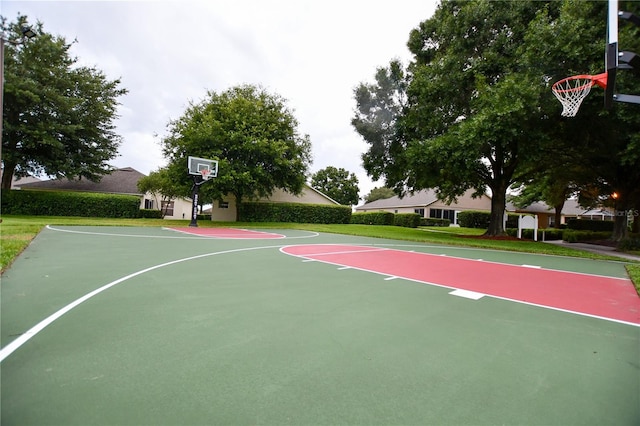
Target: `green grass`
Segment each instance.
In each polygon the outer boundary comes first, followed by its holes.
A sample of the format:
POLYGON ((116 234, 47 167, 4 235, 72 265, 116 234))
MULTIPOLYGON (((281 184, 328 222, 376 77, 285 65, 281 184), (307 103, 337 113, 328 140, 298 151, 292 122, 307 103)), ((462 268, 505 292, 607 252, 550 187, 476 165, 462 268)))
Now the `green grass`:
MULTIPOLYGON (((349 224, 252 223, 226 222, 211 222, 202 220, 197 223, 201 227, 236 227, 294 229, 359 236, 390 239, 455 246, 461 246, 490 249, 606 260, 620 260, 619 258, 582 251, 563 246, 530 241, 498 240, 475 238, 482 234, 484 230, 452 227, 444 228, 406 228, 394 226, 378 226, 349 224)), ((3 216, 0 226, 0 242, 2 246, 1 263, 3 272, 40 231, 45 225, 126 226, 148 226, 152 227, 181 226, 188 226, 190 220, 134 219, 90 218, 74 217, 22 216, 3 216)), ((633 280, 640 285, 637 269, 632 268, 637 277, 633 280)))

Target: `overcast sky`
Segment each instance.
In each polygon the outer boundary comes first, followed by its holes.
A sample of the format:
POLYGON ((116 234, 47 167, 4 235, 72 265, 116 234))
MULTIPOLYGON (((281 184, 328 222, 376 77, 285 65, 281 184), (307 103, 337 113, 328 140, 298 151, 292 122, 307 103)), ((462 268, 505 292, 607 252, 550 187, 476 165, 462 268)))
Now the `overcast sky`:
POLYGON ((263 86, 267 91, 284 97, 300 123, 299 132, 310 135, 313 158, 311 173, 331 165, 357 174, 361 198, 374 187, 383 185, 371 181, 362 167, 361 155, 368 147, 350 124, 355 106, 353 90, 358 83, 372 80, 377 67, 386 66, 391 59, 398 58, 407 63, 410 57, 406 44, 411 30, 434 13, 437 0, 312 0, 104 1, 1 1, 1 15, 14 22, 19 12, 27 16, 31 23, 42 21, 46 32, 65 37, 69 41, 77 40, 72 49, 80 64, 95 66, 112 79, 120 78, 129 93, 121 99, 116 131, 124 138, 118 157, 111 163, 117 167, 130 166, 146 174, 164 165, 159 143, 170 121, 181 116, 190 101, 199 102, 209 90, 220 93, 234 86, 247 83, 263 86))

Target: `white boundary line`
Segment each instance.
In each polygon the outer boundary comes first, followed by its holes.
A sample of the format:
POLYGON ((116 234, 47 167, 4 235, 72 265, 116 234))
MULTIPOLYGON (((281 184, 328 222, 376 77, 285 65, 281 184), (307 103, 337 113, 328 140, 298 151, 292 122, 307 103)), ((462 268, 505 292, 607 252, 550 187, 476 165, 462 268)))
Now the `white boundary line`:
MULTIPOLYGON (((505 297, 486 294, 487 297, 537 307, 561 312, 613 322, 640 328, 640 324, 616 319, 574 311, 533 303, 505 297)), ((388 277, 384 279, 401 279, 427 285, 454 290, 464 290, 449 285, 403 277, 390 276, 385 273, 358 267, 352 267, 349 268, 388 277)), ((288 245, 280 247, 279 251, 284 254, 294 257, 305 259, 304 255, 297 255, 284 252, 287 247, 295 247, 295 245, 288 245)), ((313 260, 327 264, 338 266, 348 266, 343 264, 319 259, 313 259, 313 260)), ((605 278, 614 278, 616 277, 597 276, 605 278)), ((519 266, 517 265, 506 264, 506 265, 519 266)), ((471 260, 464 258, 460 258, 466 260, 471 260)))
POLYGON ((203 254, 171 261, 146 268, 123 277, 109 283, 77 299, 38 323, 27 331, 1 349, 0 352, 0 363, 7 357, 52 323, 63 315, 79 305, 106 290, 130 279, 154 270, 180 263, 207 257, 223 254, 255 250, 278 248, 282 246, 278 245, 276 246, 254 247, 228 250, 203 254))

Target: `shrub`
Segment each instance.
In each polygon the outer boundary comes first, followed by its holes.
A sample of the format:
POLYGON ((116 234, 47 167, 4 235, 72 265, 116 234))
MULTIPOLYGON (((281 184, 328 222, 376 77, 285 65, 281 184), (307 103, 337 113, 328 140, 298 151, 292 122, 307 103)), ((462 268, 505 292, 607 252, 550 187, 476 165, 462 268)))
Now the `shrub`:
POLYGON ((135 218, 140 216, 140 198, 135 196, 98 193, 85 193, 62 191, 40 191, 12 190, 10 191, 2 191, 1 204, 2 212, 6 214, 25 215, 68 216, 126 218, 135 218))
POLYGON ((355 224, 382 225, 393 225, 395 221, 395 217, 394 213, 382 211, 378 212, 374 212, 352 213, 350 223, 355 224))
MULTIPOLYGON (((552 228, 548 228, 544 229, 538 229, 538 241, 542 241, 563 240, 563 230, 552 228)), ((521 234, 521 238, 523 239, 534 240, 534 234, 533 229, 523 229, 521 234)), ((518 228, 508 228, 505 230, 508 236, 517 237, 518 233, 518 228)))
POLYGON ((419 226, 421 217, 418 213, 400 213, 394 215, 394 225, 399 226, 412 228, 416 228, 419 226))
POLYGON ((565 229, 563 235, 563 240, 570 243, 574 243, 578 242, 599 240, 603 240, 607 239, 611 237, 611 232, 593 231, 588 231, 565 229))
POLYGON ((349 223, 351 218, 351 208, 347 206, 293 203, 243 202, 239 207, 239 217, 240 221, 249 222, 282 222, 305 223, 323 223, 327 224, 338 223, 349 223))
POLYGON ((450 220, 448 219, 426 218, 421 218, 420 221, 420 226, 429 226, 442 227, 446 227, 450 226, 450 220))
POLYGON ((617 248, 624 251, 640 251, 640 234, 630 234, 628 237, 620 241, 617 248))
POLYGON ((458 222, 461 227, 472 228, 486 229, 489 227, 490 219, 490 212, 482 211, 463 211, 458 214, 458 222))
POLYGON ((147 218, 162 219, 163 217, 162 212, 161 210, 151 209, 140 209, 139 213, 139 217, 142 218, 147 218))
POLYGON ((584 219, 570 219, 567 224, 567 229, 578 230, 601 231, 607 231, 612 232, 614 228, 614 224, 613 221, 590 220, 584 219))

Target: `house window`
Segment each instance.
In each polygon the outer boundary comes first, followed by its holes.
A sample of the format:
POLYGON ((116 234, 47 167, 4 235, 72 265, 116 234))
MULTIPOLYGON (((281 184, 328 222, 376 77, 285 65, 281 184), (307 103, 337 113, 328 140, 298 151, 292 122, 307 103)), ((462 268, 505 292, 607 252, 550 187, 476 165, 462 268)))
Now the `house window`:
POLYGON ((162 201, 162 210, 166 216, 173 216, 174 212, 174 202, 172 201, 162 201))
POLYGON ((425 217, 425 209, 423 208, 418 208, 414 209, 414 212, 418 214, 422 217, 425 217))
POLYGON ((453 210, 441 209, 436 209, 432 208, 431 210, 430 208, 430 213, 429 217, 431 218, 444 219, 449 219, 453 224, 455 221, 455 211, 453 210))
POLYGON ((222 209, 228 209, 229 207, 229 202, 225 201, 220 201, 219 204, 219 208, 222 209))
POLYGON ((145 209, 154 209, 154 200, 145 199, 144 201, 145 209))

